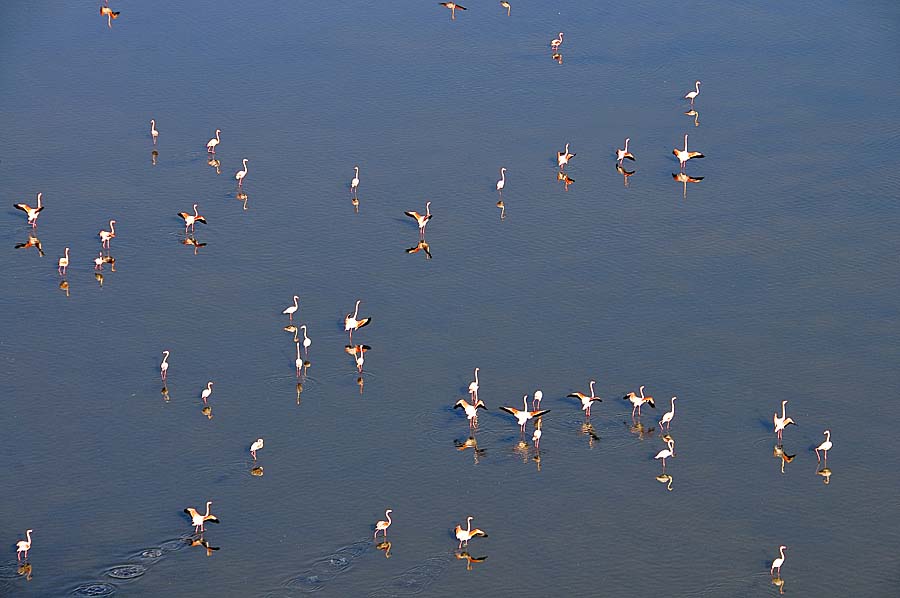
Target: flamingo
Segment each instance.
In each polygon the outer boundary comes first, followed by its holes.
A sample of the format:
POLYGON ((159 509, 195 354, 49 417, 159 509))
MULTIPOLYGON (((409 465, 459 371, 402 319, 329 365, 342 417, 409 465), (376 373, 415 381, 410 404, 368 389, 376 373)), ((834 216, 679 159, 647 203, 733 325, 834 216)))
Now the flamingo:
POLYGON ((417 222, 419 229, 420 237, 424 240, 425 228, 428 222, 432 217, 430 210, 430 205, 431 201, 426 201, 426 213, 424 216, 415 211, 405 211, 404 214, 415 219, 417 222))
POLYGON ((673 419, 675 411, 674 403, 677 398, 673 396, 671 399, 671 410, 665 413, 658 424, 661 430, 664 423, 669 430, 671 426, 671 420, 673 419))
POLYGON ((296 294, 293 297, 293 305, 286 308, 281 313, 289 315, 289 320, 292 322, 293 315, 297 310, 299 306, 299 298, 296 294))
POLYGON ((498 192, 502 197, 502 191, 505 185, 505 174, 507 168, 503 167, 500 169, 501 179, 497 181, 496 186, 498 192))
POLYGON ((307 326, 302 324, 301 328, 304 336, 303 345, 306 356, 308 357, 309 349, 311 345, 311 339, 307 335, 307 326))
POLYGON ((472 398, 473 402, 478 400, 478 394, 479 384, 478 377, 479 367, 475 367, 474 374, 475 380, 470 383, 468 387, 468 391, 472 398))
POLYGON ((669 439, 667 443, 667 449, 664 449, 658 452, 654 459, 662 459, 662 463, 663 471, 665 471, 666 463, 666 459, 674 456, 674 440, 669 439))
POLYGON ((301 375, 301 372, 304 364, 303 360, 300 354, 300 342, 295 342, 297 356, 295 360, 295 365, 298 379, 301 375))
POLYGON ((69 247, 65 247, 65 256, 59 258, 58 263, 58 273, 61 275, 65 275, 67 268, 69 264, 69 247))
POLYGON ((501 0, 500 3, 501 7, 502 7, 508 10, 507 11, 508 16, 510 16, 510 14, 511 8, 510 3, 505 0, 501 0))
POLYGON ((534 444, 535 450, 539 450, 539 445, 542 434, 542 429, 541 431, 542 423, 542 418, 538 418, 535 424, 535 427, 533 433, 532 440, 534 444))
POLYGON ((109 220, 110 231, 101 230, 98 234, 101 240, 101 246, 109 249, 111 239, 116 237, 114 226, 117 220, 109 220))
POLYGON ((244 158, 242 161, 243 168, 235 173, 235 178, 238 182, 239 188, 241 188, 244 179, 248 172, 247 165, 248 159, 244 158))
POLYGON ((551 49, 555 51, 558 50, 559 46, 562 44, 563 40, 563 32, 559 32, 558 38, 551 40, 550 45, 551 49))
POLYGON ((355 175, 350 184, 351 194, 356 193, 360 182, 359 175, 359 165, 354 166, 355 171, 355 175))
POLYGON ((487 410, 487 409, 483 401, 476 399, 473 404, 468 403, 465 399, 460 399, 455 403, 454 408, 463 408, 469 422, 470 427, 477 427, 477 411, 479 408, 487 410))
POLYGON ((594 388, 595 380, 590 380, 590 396, 586 395, 580 392, 574 392, 567 395, 567 397, 576 398, 580 399, 582 404, 582 409, 585 413, 587 417, 590 417, 590 410, 592 402, 598 401, 598 402, 603 400, 594 394, 594 388))
POLYGON ((115 12, 108 6, 100 6, 100 16, 108 16, 108 27, 111 28, 111 21, 117 19, 121 13, 117 11, 115 12))
POLYGON ((577 154, 569 153, 569 143, 566 143, 565 147, 564 152, 557 152, 558 167, 561 170, 567 165, 569 160, 577 154))
POLYGON ((817 456, 817 461, 821 463, 821 459, 819 453, 820 450, 824 452, 824 459, 827 464, 827 452, 831 449, 833 445, 830 439, 830 430, 825 430, 824 433, 826 436, 826 440, 817 447, 815 449, 817 456))
POLYGON ((529 411, 528 408, 527 394, 523 396, 524 410, 518 410, 512 407, 504 406, 500 407, 501 410, 511 414, 516 418, 521 429, 522 433, 524 433, 527 421, 535 417, 539 417, 549 412, 551 410, 543 410, 529 411))
POLYGON ((673 149, 673 153, 679 160, 682 172, 684 170, 686 162, 693 158, 704 158, 705 156, 700 152, 688 152, 688 134, 684 134, 684 149, 680 150, 676 148, 673 149))
POLYGON ((215 132, 215 137, 210 139, 206 144, 207 152, 210 153, 215 154, 215 150, 216 146, 220 143, 220 135, 221 131, 217 128, 215 132))
POLYGON ((543 395, 542 390, 536 390, 533 396, 532 401, 532 410, 539 408, 543 395))
POLYGON ((624 149, 617 149, 617 160, 620 165, 622 164, 624 159, 635 160, 633 154, 628 151, 628 145, 631 138, 625 138, 625 145, 624 149))
POLYGON ((190 514, 195 533, 202 532, 204 531, 204 525, 207 520, 218 524, 220 522, 216 516, 210 514, 210 506, 213 501, 207 501, 206 506, 206 514, 201 514, 191 506, 184 509, 184 513, 190 514))
POLYGON ((373 536, 373 540, 376 538, 379 531, 383 532, 383 536, 386 541, 386 533, 387 529, 391 526, 392 522, 390 515, 392 513, 392 509, 386 509, 385 514, 387 521, 380 520, 376 523, 375 530, 373 536))
POLYGON ((684 98, 690 100, 691 106, 693 106, 695 98, 699 95, 700 89, 701 81, 697 80, 695 83, 695 89, 687 93, 684 98))
POLYGON ((782 416, 779 418, 776 411, 773 415, 774 430, 777 434, 779 441, 782 440, 782 434, 787 425, 797 425, 792 418, 785 417, 785 406, 788 401, 783 399, 782 404, 782 416))
POLYGON ((467 516, 467 527, 464 531, 460 525, 457 525, 455 529, 455 536, 459 541, 458 549, 461 549, 464 544, 467 546, 469 540, 476 536, 480 536, 487 537, 487 535, 484 531, 477 528, 473 530, 471 527, 471 520, 475 518, 472 516, 467 516))
POLYGON ((208 404, 208 399, 212 392, 213 381, 209 381, 205 389, 202 391, 201 396, 204 404, 208 404))
POLYGON ((170 354, 170 350, 165 350, 161 353, 164 355, 163 360, 160 365, 161 379, 165 382, 167 378, 167 372, 169 365, 167 360, 168 360, 170 354))
POLYGON ((27 222, 32 225, 32 229, 36 228, 37 220, 39 213, 45 208, 42 204, 42 192, 37 193, 37 206, 33 208, 25 203, 17 203, 12 206, 26 213, 27 217, 27 222))
POLYGON ((786 549, 786 546, 782 545, 779 547, 780 557, 773 560, 770 570, 770 575, 774 575, 775 569, 778 569, 778 574, 780 577, 780 569, 783 564, 785 560, 784 550, 786 549))
POLYGON ((455 21, 455 9, 463 10, 467 10, 466 8, 460 5, 453 2, 443 2, 439 4, 451 10, 451 19, 455 21))
POLYGON ((361 300, 357 300, 354 314, 348 314, 345 318, 345 331, 348 331, 351 342, 352 340, 352 332, 367 325, 371 322, 372 318, 364 318, 357 320, 358 310, 361 300))
POLYGON ((152 137, 153 143, 153 145, 156 145, 159 133, 155 125, 155 120, 151 118, 150 122, 151 126, 151 130, 150 132, 152 137))
POLYGON ((185 233, 187 233, 189 227, 192 233, 193 232, 195 223, 200 222, 206 224, 207 222, 203 216, 199 215, 198 210, 198 203, 193 204, 194 215, 184 212, 176 214, 183 219, 185 223, 185 233))
POLYGON ((634 417, 635 411, 636 409, 638 416, 640 416, 640 409, 643 403, 649 403, 655 410, 655 402, 652 396, 645 397, 643 392, 644 386, 640 386, 640 396, 633 392, 631 392, 622 399, 629 400, 633 403, 632 417, 634 417))
POLYGON ((264 448, 264 438, 259 438, 251 444, 250 448, 250 452, 255 462, 257 459, 256 452, 264 448))
POLYGON ((21 540, 17 542, 17 561, 22 559, 21 553, 25 552, 24 553, 24 558, 27 562, 28 555, 28 551, 30 550, 32 542, 31 535, 33 531, 31 528, 26 531, 26 540, 21 540))

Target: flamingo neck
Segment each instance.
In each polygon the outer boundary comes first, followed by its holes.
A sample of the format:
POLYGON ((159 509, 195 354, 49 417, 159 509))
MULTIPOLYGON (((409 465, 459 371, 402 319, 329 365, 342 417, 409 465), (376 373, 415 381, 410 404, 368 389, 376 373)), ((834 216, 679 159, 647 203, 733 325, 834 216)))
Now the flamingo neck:
POLYGON ((385 515, 386 515, 388 521, 388 525, 392 524, 392 520, 390 515, 391 511, 386 511, 385 515))
POLYGON ((115 232, 114 227, 115 221, 111 220, 109 224, 110 224, 111 234, 113 234, 114 236, 115 232))
POLYGON ((357 301, 356 303, 355 310, 353 315, 353 319, 355 320, 358 314, 358 309, 360 302, 361 301, 357 301))
POLYGON ((204 517, 208 517, 210 514, 210 509, 211 501, 208 501, 206 505, 206 512, 204 516, 204 517))
POLYGON ((684 138, 684 152, 687 152, 688 150, 688 135, 686 134, 684 138))
POLYGON ((628 146, 630 139, 628 138, 627 137, 625 141, 625 145, 624 152, 627 153, 628 151, 628 146))
POLYGON ((42 197, 42 193, 39 192, 37 195, 37 208, 40 209, 41 205, 42 197))

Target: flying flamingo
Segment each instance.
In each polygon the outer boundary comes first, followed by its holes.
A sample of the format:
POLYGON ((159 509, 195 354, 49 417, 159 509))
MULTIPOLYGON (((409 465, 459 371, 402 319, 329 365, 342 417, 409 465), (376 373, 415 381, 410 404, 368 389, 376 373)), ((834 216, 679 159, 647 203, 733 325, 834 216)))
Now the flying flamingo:
POLYGON ((433 217, 430 213, 430 206, 431 200, 426 203, 426 213, 424 216, 415 211, 405 211, 404 214, 415 219, 417 222, 419 229, 420 237, 424 240, 425 228, 428 222, 433 217))
POLYGON ((469 422, 469 426, 473 428, 477 426, 477 409, 481 408, 487 410, 487 409, 483 401, 475 399, 474 404, 468 403, 465 399, 461 399, 455 403, 454 408, 463 408, 469 422))
POLYGON ((633 392, 631 392, 622 399, 629 400, 633 403, 632 417, 634 417, 635 411, 636 409, 638 416, 640 416, 640 409, 643 403, 649 403, 655 410, 655 402, 652 396, 645 397, 643 392, 644 386, 640 386, 640 396, 633 392))
POLYGON ((24 558, 27 562, 28 555, 28 551, 30 550, 32 542, 31 535, 33 531, 31 528, 26 531, 26 540, 21 540, 17 542, 17 561, 22 559, 21 553, 25 552, 24 553, 24 558))
POLYGON ((160 365, 161 379, 166 382, 167 376, 167 372, 169 365, 167 360, 168 360, 170 354, 169 350, 164 350, 162 353, 164 356, 163 360, 160 365))
POLYGON ((256 452, 264 448, 264 438, 259 438, 251 444, 250 448, 250 452, 255 462, 257 459, 256 452))
POLYGON ((205 389, 202 391, 201 396, 204 404, 208 404, 208 399, 212 392, 213 381, 209 381, 205 389))
POLYGON ((535 417, 539 417, 549 412, 550 410, 545 410, 529 411, 528 408, 527 394, 523 396, 524 410, 518 410, 512 407, 504 406, 500 407, 500 409, 514 416, 517 420, 523 434, 524 434, 526 424, 531 419, 535 417))
POLYGON ((455 21, 455 9, 463 10, 467 10, 466 8, 460 5, 453 2, 443 2, 439 4, 451 10, 451 19, 455 21))
POLYGON ((502 196, 502 191, 505 185, 505 176, 506 168, 502 167, 500 170, 501 175, 501 179, 497 181, 496 186, 497 191, 499 192, 500 196, 502 196))
POLYGON ((478 377, 479 367, 475 367, 474 374, 475 380, 470 383, 468 387, 468 391, 472 398, 473 402, 478 400, 478 394, 479 384, 478 377))
POLYGON ((682 172, 684 170, 686 162, 693 158, 704 158, 705 156, 700 152, 688 152, 688 134, 684 134, 684 149, 680 150, 676 148, 673 149, 673 153, 679 160, 682 172))
POLYGON ((770 570, 770 575, 774 575, 775 569, 778 569, 778 574, 780 577, 780 569, 783 564, 785 560, 784 550, 786 549, 786 546, 782 545, 779 547, 780 557, 773 560, 770 570))
POLYGON ((243 168, 235 173, 235 178, 238 182, 239 188, 242 188, 243 179, 244 179, 248 172, 247 165, 248 159, 244 158, 242 161, 243 168))
POLYGON ((563 43, 563 32, 559 32, 558 38, 551 40, 550 45, 551 49, 554 51, 558 50, 559 46, 563 43))
POLYGON ((665 471, 666 463, 666 459, 674 456, 674 440, 669 440, 667 443, 668 448, 662 450, 658 452, 654 459, 662 459, 662 465, 663 471, 665 471))
POLYGON ((359 175, 359 165, 354 166, 355 171, 355 175, 351 182, 350 187, 352 195, 353 194, 357 193, 358 187, 360 182, 359 175))
POLYGON ((351 342, 352 340, 352 332, 369 324, 372 318, 364 318, 357 320, 358 310, 361 300, 356 301, 355 310, 353 314, 348 314, 345 318, 345 331, 348 331, 351 342))
POLYGON ((184 212, 176 214, 183 219, 185 223, 185 233, 187 233, 189 227, 192 233, 193 232, 195 223, 198 222, 207 223, 204 217, 198 214, 198 203, 193 204, 194 215, 184 212))
POLYGON ((117 220, 109 220, 110 231, 101 230, 98 234, 101 240, 101 246, 109 249, 111 239, 116 237, 114 226, 117 220))
POLYGON ((185 508, 183 511, 191 516, 195 533, 202 532, 204 531, 204 525, 206 521, 210 521, 214 523, 220 523, 217 517, 210 514, 210 506, 213 501, 208 501, 206 504, 206 514, 201 514, 192 507, 185 508))
POLYGON ((826 440, 817 447, 815 449, 817 456, 817 461, 822 462, 819 453, 820 450, 824 452, 824 459, 827 464, 827 452, 831 449, 833 445, 830 439, 830 430, 825 430, 824 433, 826 436, 826 440))
POLYGON ((471 528, 471 520, 475 517, 471 516, 467 516, 467 527, 464 531, 459 524, 455 529, 455 536, 459 541, 458 549, 462 549, 463 543, 467 546, 469 540, 476 536, 480 536, 487 537, 487 535, 484 531, 477 528, 473 530, 471 528))
POLYGON ((782 404, 782 416, 779 418, 776 411, 773 415, 774 430, 777 434, 778 440, 782 440, 782 434, 787 425, 797 425, 792 418, 785 417, 785 406, 788 401, 783 399, 782 404))
POLYGON ((557 152, 558 167, 561 170, 567 165, 569 160, 577 154, 569 153, 569 143, 566 143, 565 147, 564 152, 557 152))
POLYGON ((217 128, 215 132, 215 137, 210 139, 206 145, 208 154, 209 153, 215 154, 215 150, 216 146, 220 143, 220 135, 221 131, 217 128))
POLYGON ((282 314, 288 314, 291 322, 292 322, 293 315, 297 310, 299 306, 299 298, 296 294, 293 297, 293 305, 288 307, 283 310, 282 314))
POLYGON ((67 268, 69 264, 69 247, 65 247, 65 256, 59 258, 58 263, 58 273, 61 275, 65 275, 67 268))
POLYGON ((383 536, 386 541, 386 532, 392 523, 390 515, 392 513, 392 509, 388 509, 385 511, 385 515, 388 521, 380 520, 377 522, 375 527, 375 531, 373 535, 373 540, 375 539, 379 531, 383 532, 383 536))
POLYGON ((587 417, 590 417, 590 411, 592 402, 598 401, 602 401, 602 399, 594 394, 594 388, 595 380, 590 380, 590 395, 586 395, 580 392, 574 392, 567 395, 567 397, 576 398, 580 399, 582 404, 582 409, 585 413, 587 417))
POLYGON ((695 99, 699 94, 700 90, 701 81, 697 80, 695 83, 695 90, 688 92, 684 97, 685 99, 689 99, 692 107, 695 99))
POLYGON ((617 160, 620 165, 622 164, 624 159, 635 160, 633 154, 628 151, 628 145, 631 138, 625 138, 625 145, 624 149, 617 149, 617 160))
POLYGON ((159 133, 155 125, 155 120, 153 119, 152 118, 150 122, 151 126, 151 134, 153 142, 153 145, 156 145, 159 133))
POLYGON ((311 345, 311 339, 307 335, 307 326, 302 324, 301 328, 303 332, 304 338, 303 342, 304 352, 308 358, 309 348, 311 345))
POLYGON ((673 396, 671 399, 671 410, 665 413, 660 421, 658 425, 662 430, 663 424, 666 424, 668 430, 671 426, 671 420, 673 419, 675 411, 674 403, 677 398, 673 396))
POLYGON ((42 191, 37 194, 37 206, 33 208, 27 204, 21 203, 14 204, 14 207, 26 213, 27 217, 27 222, 32 225, 32 228, 36 228, 37 219, 40 212, 45 208, 42 204, 42 191))

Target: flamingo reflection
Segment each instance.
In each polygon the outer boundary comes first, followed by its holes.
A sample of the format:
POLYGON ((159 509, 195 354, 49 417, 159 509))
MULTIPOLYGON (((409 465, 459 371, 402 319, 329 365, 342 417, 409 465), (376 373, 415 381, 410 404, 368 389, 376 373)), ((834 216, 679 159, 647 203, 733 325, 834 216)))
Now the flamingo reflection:
POLYGON ((426 260, 432 259, 432 255, 430 251, 430 247, 429 243, 421 239, 416 246, 407 249, 404 251, 408 254, 412 254, 417 253, 420 251, 424 251, 426 260))
POLYGON ((456 559, 466 561, 466 571, 472 571, 472 564, 477 563, 484 562, 488 558, 487 556, 475 557, 471 556, 467 551, 455 552, 456 559))
POLYGON ((15 245, 15 249, 27 249, 32 247, 36 248, 38 252, 40 257, 44 257, 45 253, 43 251, 41 242, 39 238, 33 235, 29 234, 27 241, 23 243, 19 243, 15 245))
POLYGON ((679 173, 672 173, 673 178, 675 181, 683 184, 683 198, 686 199, 686 187, 687 183, 700 183, 705 177, 693 177, 682 172, 679 173))

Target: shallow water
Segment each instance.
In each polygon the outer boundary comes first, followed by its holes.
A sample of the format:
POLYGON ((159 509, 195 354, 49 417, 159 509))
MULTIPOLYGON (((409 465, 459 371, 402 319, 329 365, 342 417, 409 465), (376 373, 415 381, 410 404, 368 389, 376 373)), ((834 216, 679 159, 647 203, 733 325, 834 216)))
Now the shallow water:
POLYGON ((109 30, 93 6, 39 2, 0 8, 0 164, 7 207, 0 224, 1 373, 6 393, 0 527, 8 552, 0 564, 0 594, 19 595, 399 595, 593 595, 754 596, 779 593, 767 571, 780 543, 789 546, 783 572, 785 595, 885 596, 898 587, 895 424, 898 381, 898 121, 900 12, 892 3, 650 2, 623 4, 513 2, 511 18, 495 2, 474 3, 454 21, 434 2, 244 5, 216 2, 114 3, 121 16, 109 30), (544 391, 542 452, 522 448, 513 418, 497 410, 538 388, 544 391), (292 338, 280 313, 296 292, 313 342, 299 404, 292 338), (341 323, 358 298, 373 323, 353 336, 367 345, 362 390, 341 323), (483 401, 475 453, 465 419, 453 406, 478 366, 483 401), (653 455, 665 447, 654 427, 676 394, 676 457, 667 462, 671 492, 653 455), (14 202, 32 203, 39 190, 47 204, 36 229, 46 255, 13 247, 30 233, 14 202), (784 433, 789 465, 774 457, 770 415, 784 398, 797 425, 784 433), (220 520, 192 547, 185 508, 208 501, 220 520), (635 431, 623 394, 643 384, 658 402, 635 431), (427 236, 433 258, 404 252, 419 241, 405 210, 421 210, 432 200, 427 236), (99 231, 114 217, 117 231, 100 287, 92 271, 99 231), (671 151, 686 133, 706 158, 689 162, 686 198, 671 151), (458 558, 452 528, 471 514, 487 533, 458 558), (179 217, 195 201, 208 220, 187 247, 179 217), (25 527, 35 529, 29 581, 12 558, 25 527), (370 538, 386 507, 394 509, 388 559, 370 538), (636 158, 626 187, 614 166, 614 153, 627 135, 636 158), (587 392, 589 379, 599 382, 589 431, 571 391, 587 392), (554 156, 568 142, 573 153, 568 190, 557 180, 554 156), (827 486, 811 449, 833 432, 827 486), (208 164, 204 144, 220 127, 220 175, 208 164), (158 366, 161 350, 171 350, 167 402, 161 397, 158 366), (237 200, 233 174, 247 157, 246 204, 237 200), (71 247, 67 297, 53 265, 71 247), (500 166, 508 167, 502 221, 494 185, 500 166), (358 214, 348 193, 354 163, 361 165, 358 214), (563 64, 550 60, 548 41, 564 30, 563 64), (694 119, 682 94, 703 80, 694 119), (216 381, 207 418, 198 395, 208 380, 216 381), (254 465, 246 449, 260 435, 267 442, 254 465), (155 166, 148 124, 153 117, 160 132, 155 166))

